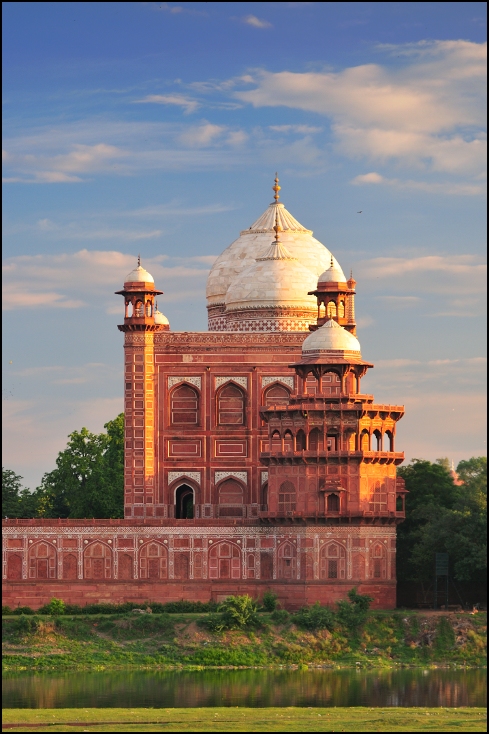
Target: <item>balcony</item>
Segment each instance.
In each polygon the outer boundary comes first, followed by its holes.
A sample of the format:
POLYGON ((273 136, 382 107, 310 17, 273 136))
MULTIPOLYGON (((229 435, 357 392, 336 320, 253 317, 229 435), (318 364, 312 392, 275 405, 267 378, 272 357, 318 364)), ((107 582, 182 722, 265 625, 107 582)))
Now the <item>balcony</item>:
POLYGON ((318 450, 307 450, 280 452, 274 451, 265 451, 260 453, 260 459, 265 463, 269 463, 270 459, 286 460, 284 459, 292 460, 298 463, 302 462, 307 463, 320 460, 345 459, 357 459, 368 463, 393 464, 399 465, 403 462, 405 457, 403 452, 368 451, 332 450, 316 449, 318 450))

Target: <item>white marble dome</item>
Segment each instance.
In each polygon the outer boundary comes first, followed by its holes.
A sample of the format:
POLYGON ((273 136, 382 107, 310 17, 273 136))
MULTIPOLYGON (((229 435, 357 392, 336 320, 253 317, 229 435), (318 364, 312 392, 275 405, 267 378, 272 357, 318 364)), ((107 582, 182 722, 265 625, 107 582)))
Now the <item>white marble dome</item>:
POLYGON ((361 348, 358 339, 345 329, 338 324, 334 319, 329 319, 326 323, 308 336, 304 341, 302 347, 302 351, 303 355, 332 351, 357 352, 360 356, 361 348))
POLYGON ((124 281, 126 283, 130 283, 145 282, 154 283, 154 279, 152 275, 139 264, 137 267, 128 274, 124 281))
POLYGON ((169 326, 169 322, 166 316, 162 314, 157 308, 154 313, 154 317, 155 323, 160 325, 169 326))
POLYGON ((314 290, 316 286, 316 275, 309 269, 303 266, 297 258, 293 257, 281 242, 274 242, 250 265, 241 272, 233 281, 225 297, 226 312, 249 309, 266 308, 286 308, 305 309, 315 312, 317 307, 316 298, 307 295, 308 291, 314 290))
MULTIPOLYGON (((229 299, 225 299, 230 288, 234 289, 238 276, 261 256, 273 241, 276 215, 281 229, 280 238, 282 243, 293 257, 297 258, 299 263, 313 274, 313 283, 307 290, 315 290, 318 278, 330 265, 331 254, 325 246, 312 236, 312 231, 305 228, 287 211, 282 203, 273 202, 261 216, 248 229, 241 232, 239 237, 217 258, 208 276, 206 294, 208 307, 236 300, 229 292, 229 299)), ((305 304, 308 309, 311 301, 306 289, 303 294, 305 304)), ((333 257, 334 262, 339 266, 333 257)))
POLYGON ((347 282, 342 269, 337 262, 336 263, 332 257, 331 259, 330 266, 319 276, 318 283, 336 282, 341 283, 347 282))

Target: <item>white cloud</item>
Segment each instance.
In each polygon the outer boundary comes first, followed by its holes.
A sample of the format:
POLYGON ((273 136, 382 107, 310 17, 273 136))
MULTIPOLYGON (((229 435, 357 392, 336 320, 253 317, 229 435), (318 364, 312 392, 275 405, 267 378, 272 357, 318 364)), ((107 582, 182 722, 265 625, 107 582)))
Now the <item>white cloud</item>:
MULTIPOLYGON (((52 255, 21 256, 9 258, 3 265, 3 309, 7 311, 34 308, 75 308, 88 307, 96 295, 98 302, 106 303, 106 310, 111 313, 121 313, 121 305, 113 295, 113 291, 120 289, 127 275, 135 266, 135 256, 115 251, 91 251, 84 249, 77 252, 52 255)), ((158 287, 166 292, 160 303, 175 301, 184 301, 190 297, 203 294, 210 265, 216 259, 212 256, 203 256, 192 258, 158 256, 142 260, 144 265, 152 274, 158 287)))
POLYGON ((254 15, 250 14, 241 18, 242 22, 253 27, 263 29, 272 27, 272 25, 268 20, 260 19, 254 15))
POLYGON ((430 181, 403 180, 396 178, 391 178, 385 177, 375 171, 370 173, 358 175, 349 182, 355 185, 375 185, 380 184, 402 190, 409 190, 418 191, 426 193, 463 196, 478 196, 486 194, 486 184, 470 183, 438 182, 430 181))
POLYGON ((165 95, 147 95, 144 99, 137 100, 133 103, 142 104, 147 103, 171 105, 183 107, 186 113, 191 113, 197 110, 200 106, 200 104, 197 100, 177 94, 169 94, 165 95))
POLYGON ((256 107, 271 106, 284 106, 317 113, 330 118, 338 152, 353 158, 364 157, 383 163, 390 161, 432 172, 477 176, 484 170, 485 154, 485 67, 486 45, 462 41, 426 42, 396 48, 398 56, 404 55, 404 65, 391 66, 367 64, 338 71, 309 72, 301 73, 285 71, 274 73, 262 70, 254 73, 255 88, 233 92, 237 98, 256 107))
POLYGON ((203 124, 190 128, 180 135, 180 140, 186 145, 192 147, 208 147, 224 134, 226 127, 209 123, 203 124))
POLYGON ((308 125, 294 125, 291 124, 287 125, 279 125, 269 126, 269 129, 275 132, 291 133, 304 134, 312 134, 322 132, 323 128, 319 127, 315 127, 308 125))

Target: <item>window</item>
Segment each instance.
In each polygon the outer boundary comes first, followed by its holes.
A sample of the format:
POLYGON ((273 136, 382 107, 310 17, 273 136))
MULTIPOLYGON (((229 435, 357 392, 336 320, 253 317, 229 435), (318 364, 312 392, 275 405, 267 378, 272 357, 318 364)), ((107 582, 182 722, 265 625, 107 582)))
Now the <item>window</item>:
POLYGON ((338 305, 338 317, 340 318, 344 318, 345 316, 345 304, 343 300, 341 300, 338 305))
POLYGON ((328 435, 327 438, 327 450, 330 451, 337 451, 338 449, 338 436, 336 435, 328 435))
POLYGON ((320 553, 320 578, 324 580, 329 579, 344 579, 346 568, 346 553, 345 549, 341 544, 334 542, 330 542, 322 547, 320 553))
POLYGON ((280 385, 276 384, 266 390, 264 397, 264 403, 267 407, 275 405, 288 405, 290 398, 290 394, 288 390, 284 387, 280 385))
POLYGON ((309 437, 309 451, 315 451, 322 450, 322 433, 317 427, 310 432, 309 437))
POLYGON ((334 396, 339 396, 341 391, 341 382, 340 378, 337 373, 333 372, 329 372, 324 375, 323 374, 321 388, 322 394, 334 396))
POLYGON ((327 313, 328 317, 336 317, 337 313, 336 303, 334 301, 330 301, 327 306, 327 313))
POLYGON ((338 495, 334 494, 330 494, 327 498, 327 508, 328 512, 339 512, 340 510, 340 499, 338 495))
POLYGON ((197 391, 188 385, 184 384, 174 390, 171 395, 171 424, 176 425, 182 424, 185 425, 198 425, 198 395, 197 391))
POLYGON ((367 430, 363 430, 360 437, 360 447, 361 451, 369 451, 370 449, 370 436, 368 431, 367 430))
POLYGON ((382 451, 382 436, 379 430, 375 430, 373 434, 374 442, 374 450, 377 451, 382 451))
POLYGON ((278 557, 278 577, 285 579, 292 579, 296 577, 296 550, 294 545, 290 542, 286 542, 279 548, 278 557))
POLYGON ((194 490, 189 486, 184 484, 177 488, 175 496, 175 519, 192 519, 194 516, 194 490))
POLYGON ((338 578, 338 564, 337 560, 328 560, 328 578, 332 578, 334 579, 338 578))
POLYGON ((218 421, 219 425, 230 425, 235 426, 240 425, 244 425, 244 394, 242 390, 233 384, 228 384, 219 391, 218 398, 218 421))
POLYGON ((318 383, 317 378, 312 375, 308 375, 306 379, 306 394, 313 395, 315 395, 318 391, 318 383))
POLYGON ((294 440, 291 432, 290 431, 286 431, 284 435, 284 452, 287 453, 292 453, 294 450, 294 440))
POLYGON ((279 493, 278 512, 290 512, 295 511, 296 507, 296 494, 294 485, 290 482, 286 482, 282 483, 279 489, 279 493))
POLYGON ((306 450, 306 437, 304 432, 301 428, 297 433, 296 438, 296 450, 299 451, 306 450))
POLYGON ((241 579, 241 553, 239 547, 233 544, 224 542, 220 542, 212 546, 209 552, 209 579, 215 579, 219 578, 224 579, 241 579))
POLYGON ((232 479, 228 479, 219 486, 218 496, 219 512, 219 517, 241 517, 244 515, 243 494, 243 488, 238 482, 232 479))

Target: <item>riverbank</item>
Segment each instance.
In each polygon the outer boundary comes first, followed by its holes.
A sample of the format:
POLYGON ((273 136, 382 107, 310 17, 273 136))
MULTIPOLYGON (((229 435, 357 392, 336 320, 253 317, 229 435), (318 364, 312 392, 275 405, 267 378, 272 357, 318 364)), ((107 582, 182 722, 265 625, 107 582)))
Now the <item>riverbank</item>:
POLYGON ((405 731, 414 732, 437 731, 486 731, 486 710, 479 708, 436 709, 420 708, 269 708, 253 709, 235 708, 164 709, 7 709, 3 711, 3 731, 24 732, 47 731, 51 732, 66 731, 68 725, 70 731, 107 731, 116 732, 177 731, 182 732, 227 731, 259 732, 263 731, 298 732, 344 731, 349 732, 368 731, 405 731))
POLYGON ((477 667, 486 665, 487 614, 417 612, 400 610, 395 612, 370 612, 362 628, 354 631, 337 625, 334 629, 302 629, 289 618, 280 623, 270 614, 260 613, 255 629, 212 631, 212 614, 128 614, 61 616, 39 615, 3 616, 3 671, 24 671, 116 669, 122 667, 200 668, 205 667, 275 667, 284 666, 384 668, 403 666, 462 666, 477 667))

